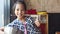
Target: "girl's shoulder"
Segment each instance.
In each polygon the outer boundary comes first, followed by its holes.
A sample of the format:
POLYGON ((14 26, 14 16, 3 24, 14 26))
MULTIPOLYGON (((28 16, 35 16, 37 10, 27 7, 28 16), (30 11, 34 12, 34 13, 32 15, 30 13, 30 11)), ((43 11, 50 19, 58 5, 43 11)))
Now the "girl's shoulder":
POLYGON ((14 20, 6 26, 11 26, 11 27, 16 24, 17 24, 17 21, 19 20, 16 19, 14 20))

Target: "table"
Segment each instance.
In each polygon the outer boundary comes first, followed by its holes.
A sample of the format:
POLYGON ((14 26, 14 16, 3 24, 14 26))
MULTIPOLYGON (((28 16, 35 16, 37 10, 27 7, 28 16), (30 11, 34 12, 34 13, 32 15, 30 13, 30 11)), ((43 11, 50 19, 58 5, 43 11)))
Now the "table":
POLYGON ((55 34, 60 34, 60 32, 56 32, 55 34))

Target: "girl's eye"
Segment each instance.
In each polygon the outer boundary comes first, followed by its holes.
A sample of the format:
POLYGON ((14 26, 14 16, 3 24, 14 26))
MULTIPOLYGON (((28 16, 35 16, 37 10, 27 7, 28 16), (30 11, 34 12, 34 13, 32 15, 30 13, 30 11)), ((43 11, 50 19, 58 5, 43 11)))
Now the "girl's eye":
POLYGON ((25 11, 23 8, 21 11, 25 11))
POLYGON ((19 9, 16 10, 19 11, 19 9))

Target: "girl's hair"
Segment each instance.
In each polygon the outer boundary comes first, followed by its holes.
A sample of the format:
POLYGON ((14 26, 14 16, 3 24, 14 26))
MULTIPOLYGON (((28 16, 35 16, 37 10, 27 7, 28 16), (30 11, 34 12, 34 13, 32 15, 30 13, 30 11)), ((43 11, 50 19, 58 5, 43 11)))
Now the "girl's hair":
POLYGON ((12 8, 12 11, 15 11, 16 5, 17 4, 23 4, 23 5, 26 12, 26 5, 24 1, 16 1, 16 4, 15 2, 12 8))

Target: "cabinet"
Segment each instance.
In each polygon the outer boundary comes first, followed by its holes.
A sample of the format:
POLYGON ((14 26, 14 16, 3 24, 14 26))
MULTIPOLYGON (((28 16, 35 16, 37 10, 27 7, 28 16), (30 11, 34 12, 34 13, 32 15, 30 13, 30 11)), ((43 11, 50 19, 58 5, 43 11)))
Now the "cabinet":
POLYGON ((37 15, 42 15, 40 17, 41 21, 41 25, 40 26, 42 33, 43 34, 48 34, 48 13, 46 12, 37 12, 37 15))

